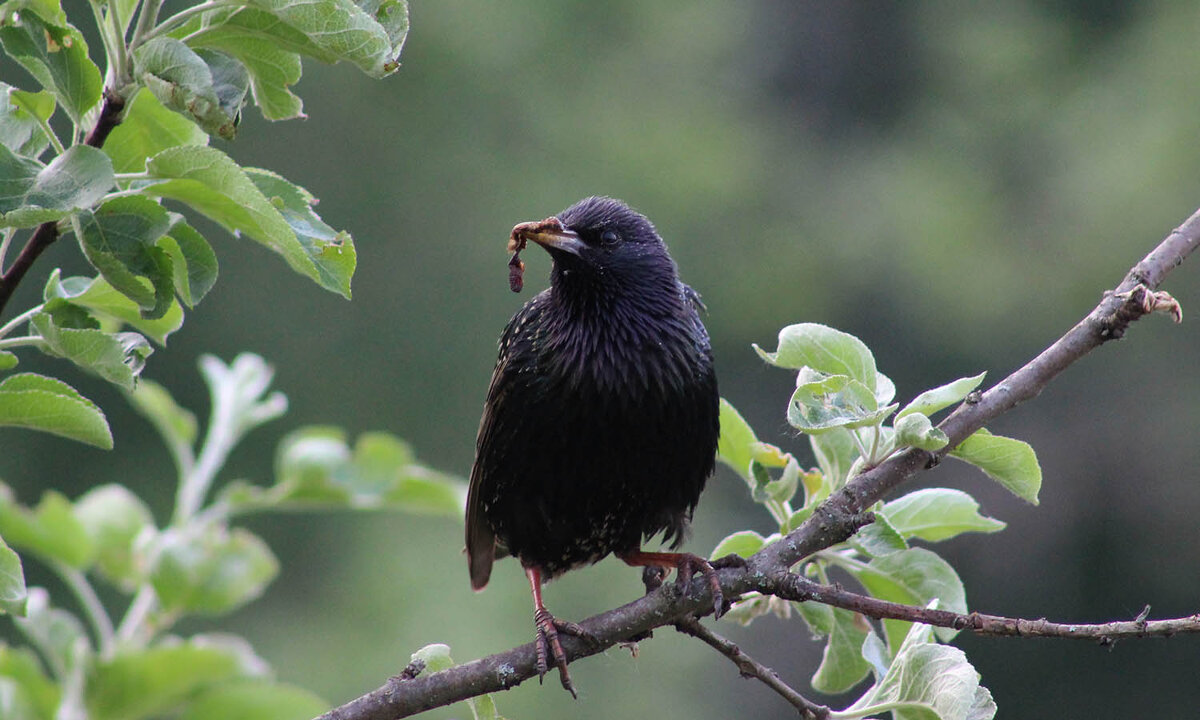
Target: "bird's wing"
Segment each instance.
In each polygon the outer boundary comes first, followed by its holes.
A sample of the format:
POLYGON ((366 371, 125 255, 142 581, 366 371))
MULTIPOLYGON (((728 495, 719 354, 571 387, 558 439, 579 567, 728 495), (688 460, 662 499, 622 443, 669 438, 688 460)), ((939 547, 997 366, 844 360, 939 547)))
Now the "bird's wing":
POLYGON ((513 374, 507 371, 515 336, 526 330, 540 310, 539 296, 527 303, 509 322, 501 336, 498 360, 492 376, 477 436, 476 455, 470 477, 466 513, 466 549, 472 587, 477 591, 487 584, 498 549, 495 534, 484 513, 484 497, 491 492, 487 487, 491 479, 487 477, 490 453, 504 450, 496 446, 503 444, 505 431, 498 419, 497 409, 504 405, 506 395, 513 390, 513 374))

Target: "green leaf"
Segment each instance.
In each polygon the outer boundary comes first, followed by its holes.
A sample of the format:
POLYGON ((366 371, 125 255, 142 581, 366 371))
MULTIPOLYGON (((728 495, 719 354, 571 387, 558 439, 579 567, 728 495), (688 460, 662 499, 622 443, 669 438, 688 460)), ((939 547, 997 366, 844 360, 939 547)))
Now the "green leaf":
MULTIPOLYGON (((25 647, 10 647, 0 642, 0 677, 11 681, 20 691, 25 703, 32 710, 28 717, 38 720, 46 720, 54 717, 60 703, 60 691, 56 683, 45 674, 40 661, 32 649, 25 647)), ((13 720, 21 720, 21 716, 15 715, 13 720)))
MULTIPOLYGON (((926 606, 936 598, 941 608, 963 614, 967 612, 965 590, 954 568, 938 555, 924 548, 911 548, 872 559, 867 570, 850 569, 873 597, 909 605, 926 606)), ((899 643, 898 639, 906 634, 911 623, 893 620, 884 620, 890 645, 895 648, 899 643)), ((950 628, 937 628, 933 631, 946 642, 957 633, 950 628)))
POLYGON ((64 496, 53 490, 46 491, 35 508, 26 508, 17 503, 7 485, 0 484, 0 534, 9 545, 78 569, 85 569, 94 561, 96 549, 79 518, 75 515, 73 506, 64 496))
POLYGON ((191 119, 207 132, 228 139, 234 138, 248 79, 240 65, 241 75, 225 61, 236 62, 226 56, 213 59, 217 64, 224 97, 219 93, 213 71, 206 59, 179 40, 171 37, 159 36, 138 47, 133 54, 135 75, 165 107, 191 119), (240 82, 241 88, 240 97, 236 89, 240 82))
POLYGON ((816 434, 836 428, 854 428, 881 423, 895 408, 893 404, 879 409, 874 393, 865 385, 845 375, 824 376, 806 371, 801 371, 798 386, 789 403, 787 417, 789 424, 805 433, 816 434))
POLYGON ((886 675, 854 704, 837 714, 839 718, 854 718, 875 716, 891 710, 897 720, 935 719, 946 720, 988 720, 995 715, 994 702, 987 711, 990 695, 979 683, 979 676, 962 651, 953 647, 930 643, 906 643, 893 659, 886 675))
POLYGON ((822 661, 812 678, 812 687, 821 693, 834 694, 847 691, 868 675, 871 666, 862 658, 861 648, 870 626, 861 617, 850 611, 839 608, 833 608, 833 625, 823 653, 822 661))
POLYGON ((967 395, 981 384, 987 372, 971 377, 961 378, 950 383, 925 391, 919 395, 898 413, 897 420, 911 413, 920 413, 928 416, 965 399, 967 395))
POLYGON ((68 385, 52 378, 30 373, 23 373, 8 377, 0 383, 0 426, 15 426, 46 432, 107 449, 113 448, 113 439, 103 412, 94 404, 68 385))
POLYGON ((836 428, 827 432, 809 435, 810 445, 826 480, 839 488, 848 478, 848 473, 854 462, 859 456, 858 449, 848 429, 836 428))
MULTIPOLYGON (((4 541, 0 535, 0 613, 6 613, 23 616, 26 610, 27 592, 22 565, 19 557, 4 541)), ((4 647, 0 646, 0 652, 4 647)))
POLYGON ((18 358, 14 353, 6 351, 0 351, 0 373, 11 369, 17 366, 19 362, 18 358))
POLYGON ((146 319, 158 319, 165 315, 174 300, 174 279, 170 255, 156 244, 169 227, 168 212, 158 203, 141 195, 111 199, 94 212, 82 213, 80 243, 86 257, 115 290, 137 303, 146 319))
POLYGON ((302 69, 300 56, 296 53, 279 47, 271 40, 243 33, 228 33, 218 29, 212 32, 201 35, 192 43, 197 47, 206 47, 220 50, 238 59, 249 73, 250 87, 254 98, 264 117, 270 120, 285 120, 304 117, 301 99, 290 91, 289 87, 299 81, 302 69))
MULTIPOLYGON (((249 38, 272 41, 277 47, 312 57, 323 62, 332 63, 344 60, 353 63, 370 76, 378 78, 394 72, 399 66, 395 59, 399 49, 389 35, 389 29, 394 33, 399 29, 399 22, 388 13, 389 28, 385 27, 349 0, 253 0, 250 4, 231 13, 214 13, 205 32, 206 43, 211 44, 217 39, 222 42, 230 42, 232 38, 249 38)), ((399 44, 403 44, 403 35, 399 35, 399 44)))
POLYGON ((322 273, 277 208, 259 191, 245 171, 224 154, 212 148, 192 146, 165 150, 147 161, 147 170, 152 177, 163 180, 145 187, 146 194, 176 199, 187 204, 233 232, 244 233, 282 256, 293 269, 331 290, 342 292, 341 287, 325 285, 322 273))
POLYGON ((899 446, 910 446, 929 451, 939 450, 946 446, 949 442, 947 435, 939 429, 933 426, 928 416, 919 412, 912 412, 894 421, 895 439, 899 446))
POLYGON ((466 499, 462 481, 435 472, 415 462, 411 449, 402 441, 386 433, 364 433, 350 450, 343 432, 332 428, 310 427, 290 433, 280 444, 276 459, 276 485, 265 495, 259 493, 243 498, 242 502, 259 504, 307 507, 331 506, 364 509, 384 508, 452 516, 461 516, 466 499))
POLYGON ((881 372, 876 372, 875 396, 879 405, 888 405, 895 397, 896 389, 893 381, 881 372))
POLYGON ((141 88, 127 107, 123 121, 113 130, 103 148, 112 160, 116 173, 139 173, 145 171, 147 159, 166 149, 178 146, 207 145, 208 135, 191 121, 164 107, 149 89, 141 88))
POLYGON ((56 269, 52 274, 44 293, 46 311, 52 315, 55 323, 60 327, 95 327, 109 331, 115 331, 123 325, 128 325, 161 345, 165 345, 167 337, 182 326, 184 316, 178 302, 173 302, 168 310, 161 318, 149 319, 142 317, 140 305, 119 292, 101 277, 91 278, 73 277, 60 280, 56 269), (60 302, 84 310, 100 322, 89 325, 64 325, 57 313, 60 302))
POLYGON ((1015 439, 993 435, 985 429, 980 429, 951 451, 950 455, 977 467, 1018 497, 1037 506, 1042 477, 1042 472, 1033 448, 1027 443, 1015 439))
POLYGON ((909 548, 902 534, 891 524, 886 516, 880 513, 875 513, 875 521, 861 528, 850 540, 850 544, 863 553, 871 557, 883 557, 909 548))
POLYGON ((211 615, 227 613, 257 598, 278 573, 278 562, 264 542, 255 535, 241 528, 230 529, 215 526, 169 529, 159 536, 150 569, 150 580, 165 610, 211 615))
POLYGON ((28 8, 8 11, 0 20, 0 42, 7 54, 28 71, 45 89, 53 92, 73 122, 80 125, 85 113, 100 101, 102 86, 101 72, 88 57, 88 46, 79 31, 65 22, 61 25, 47 23, 38 13, 44 11, 41 3, 28 8))
POLYGON ((44 167, 35 161, 16 157, 5 146, 0 148, 0 226, 21 227, 32 227, 42 223, 61 219, 79 210, 88 208, 101 199, 114 185, 113 169, 109 158, 101 151, 88 146, 75 145, 44 167))
POLYGON ((330 706, 311 692, 295 686, 263 680, 249 680, 238 680, 209 687, 196 697, 182 714, 179 720, 307 720, 324 713, 330 706))
POLYGON ((226 683, 239 674, 238 658, 225 649, 184 643, 147 649, 121 651, 113 658, 99 662, 89 678, 86 690, 86 704, 93 720, 135 720, 167 714, 202 689, 226 683))
POLYGON ((48 120, 57 105, 53 95, 47 91, 34 93, 20 90, 0 81, 0 143, 15 155, 33 159, 38 157, 50 143, 38 119, 48 120))
POLYGON ((14 617, 14 621, 20 628, 22 632, 40 652, 52 673, 58 677, 68 676, 82 663, 86 666, 92 653, 90 640, 80 620, 71 613, 51 606, 48 592, 42 587, 30 587, 25 617, 14 617))
MULTIPOLYGON (((424 673, 430 674, 451 668, 455 664, 450 655, 450 646, 443 644, 431 644, 423 647, 411 655, 411 662, 422 664, 424 673)), ((473 716, 476 720, 503 720, 497 713, 494 701, 490 694, 466 700, 472 712, 473 716)))
POLYGON ((50 315, 44 312, 36 315, 31 319, 31 325, 45 342, 44 350, 50 354, 65 358, 113 383, 132 390, 136 378, 143 368, 147 357, 153 350, 143 336, 133 332, 109 333, 92 329, 61 328, 55 325, 50 315))
POLYGON ((754 345, 756 351, 767 362, 778 367, 797 369, 807 367, 827 375, 845 375, 864 385, 874 395, 878 379, 874 357, 866 345, 854 336, 823 325, 812 323, 803 323, 785 327, 779 332, 778 349, 774 352, 767 352, 754 345))
POLYGON ((996 532, 1005 528, 1005 523, 979 514, 977 502, 968 494, 959 490, 943 488, 928 488, 912 492, 885 504, 882 510, 876 513, 876 518, 883 516, 903 537, 915 537, 932 542, 944 540, 966 532, 996 532))
POLYGON ((736 472, 744 479, 749 480, 750 464, 753 454, 753 445, 758 442, 753 430, 736 409, 725 399, 721 397, 719 414, 720 432, 717 454, 717 458, 736 472))
POLYGON ((97 569, 110 580, 131 593, 142 579, 141 570, 135 565, 134 541, 144 529, 154 527, 153 517, 144 502, 124 486, 115 484, 109 484, 94 487, 75 501, 75 514, 96 550, 97 569))
POLYGON ((218 273, 218 263, 217 258, 211 247, 202 235, 189 225, 182 216, 172 214, 173 223, 165 236, 159 240, 159 244, 171 257, 174 274, 176 291, 188 307, 194 307, 205 296, 215 283, 218 273))
POLYGON ((246 67, 234 57, 226 53, 210 49, 197 49, 196 53, 207 65, 212 77, 212 88, 223 116, 229 118, 235 127, 240 121, 241 114, 250 86, 250 77, 246 67))
POLYGON ((393 59, 397 59, 404 45, 409 28, 409 12, 406 0, 356 0, 355 4, 367 13, 378 23, 383 27, 389 38, 392 47, 390 55, 393 59))
POLYGON ((308 191, 267 170, 247 168, 246 173, 258 189, 269 199, 292 229, 296 238, 318 271, 318 281, 323 287, 338 292, 349 300, 351 296, 350 284, 356 265, 356 254, 352 238, 348 232, 335 230, 324 222, 313 210, 317 201, 308 191))
POLYGON ((766 539, 757 532, 750 530, 745 530, 733 533, 727 536, 718 543, 710 555, 710 558, 715 559, 734 554, 747 558, 761 550, 766 543, 766 539))

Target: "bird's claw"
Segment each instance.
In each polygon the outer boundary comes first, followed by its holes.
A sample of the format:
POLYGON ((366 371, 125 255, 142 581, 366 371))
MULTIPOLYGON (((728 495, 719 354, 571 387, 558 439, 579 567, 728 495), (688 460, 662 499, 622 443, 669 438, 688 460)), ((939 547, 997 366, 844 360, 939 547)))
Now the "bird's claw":
POLYGON ((543 608, 535 611, 536 638, 535 642, 536 666, 541 683, 549 667, 548 656, 552 658, 554 666, 559 669, 561 685, 577 700, 577 694, 568 672, 566 655, 559 638, 559 633, 577 637, 591 644, 597 644, 599 640, 577 623, 559 620, 543 608))
MULTIPOLYGON (((693 575, 699 572, 708 583, 711 591, 713 602, 714 618, 719 619, 723 614, 725 609, 723 593, 720 586, 719 578, 713 565, 703 558, 690 553, 680 553, 677 572, 676 586, 680 593, 686 593, 688 585, 693 575)), ((725 562, 728 558, 721 558, 720 562, 725 562)))

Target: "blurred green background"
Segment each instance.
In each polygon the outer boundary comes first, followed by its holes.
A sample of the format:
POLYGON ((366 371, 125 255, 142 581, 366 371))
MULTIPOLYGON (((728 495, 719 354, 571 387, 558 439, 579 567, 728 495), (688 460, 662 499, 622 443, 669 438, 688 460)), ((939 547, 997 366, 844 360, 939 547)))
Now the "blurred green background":
MULTIPOLYGON (((1061 0, 987 3, 719 2, 411 1, 412 30, 397 75, 376 83, 347 68, 308 63, 300 90, 309 120, 271 126, 249 111, 235 143, 215 143, 242 163, 274 169, 317 194, 324 219, 353 232, 360 257, 352 304, 317 289, 259 246, 212 231, 222 273, 216 288, 145 371, 203 416, 208 407, 195 365, 199 353, 259 352, 274 364, 292 410, 242 446, 223 477, 269 481, 274 445, 287 430, 312 422, 391 431, 411 441, 427 464, 466 477, 499 331, 512 312, 547 283, 548 258, 530 251, 524 296, 507 290, 505 240, 515 222, 542 218, 591 193, 621 197, 653 218, 687 279, 705 298, 723 392, 760 433, 813 463, 807 445, 782 419, 793 377, 759 362, 749 343, 772 346, 779 327, 797 321, 825 322, 864 338, 905 402, 922 389, 985 369, 997 381, 1070 327, 1156 243, 1200 205, 1200 63, 1193 52, 1200 8, 1193 3, 1061 0)), ((1026 506, 977 474, 948 461, 918 482, 967 489, 1010 527, 996 536, 966 536, 939 547, 964 578, 971 607, 983 612, 1081 622, 1132 618, 1149 602, 1155 618, 1200 611, 1200 484, 1195 473, 1199 267, 1188 263, 1165 285, 1186 308, 1182 327, 1156 316, 1072 368, 1035 401, 999 420, 994 430, 1032 442, 1046 472, 1040 507, 1026 506)), ((468 589, 459 521, 396 515, 287 515, 250 521, 282 558, 283 574, 262 599, 227 619, 192 623, 186 630, 228 629, 245 634, 283 678, 339 703, 378 686, 425 643, 447 642, 460 662, 531 640, 529 596, 517 564, 502 562, 482 595, 468 589)), ((1123 641, 1109 651, 1084 642, 961 638, 1005 717, 1191 717, 1200 705, 1200 639, 1123 641)), ((633 658, 619 649, 572 667, 581 698, 532 682, 496 698, 507 717, 794 717, 789 706, 701 644, 664 629, 633 658)), ((31 503, 48 486, 74 496, 102 481, 131 484, 165 517, 173 493, 171 463, 151 430, 102 382, 54 365, 110 414, 118 448, 109 454, 22 430, 0 433, 0 475, 31 503)), ((748 629, 719 626, 751 653, 803 690, 821 655, 801 623, 764 618, 748 629)), ((551 584, 546 602, 562 618, 582 618, 637 597, 640 575, 611 560, 551 584)), ((735 528, 771 529, 733 474, 721 469, 701 502, 689 548, 702 554, 735 528)), ((40 261, 12 308, 31 305, 50 267, 82 270, 76 249, 62 242, 40 261)), ((461 705, 428 714, 436 718, 470 715, 461 705)))

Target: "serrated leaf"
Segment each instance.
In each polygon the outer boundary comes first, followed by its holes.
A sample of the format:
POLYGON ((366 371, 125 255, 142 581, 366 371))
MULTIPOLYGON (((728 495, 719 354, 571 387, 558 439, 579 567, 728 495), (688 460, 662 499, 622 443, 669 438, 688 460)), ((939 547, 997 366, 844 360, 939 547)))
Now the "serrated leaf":
POLYGON ((962 651, 953 647, 930 643, 906 643, 897 653, 884 677, 849 708, 838 713, 839 718, 853 718, 875 716, 890 710, 898 720, 934 719, 945 720, 989 719, 993 714, 981 713, 981 700, 979 676, 962 651))
POLYGON ((174 215, 173 223, 165 236, 159 240, 159 245, 170 255, 175 278, 176 291, 188 307, 194 307, 205 296, 215 283, 218 273, 218 262, 215 254, 206 239, 186 222, 182 216, 174 215))
POLYGON ((311 692, 295 686, 258 679, 249 679, 223 683, 207 688, 188 704, 179 720, 305 720, 319 715, 329 709, 329 705, 311 692))
POLYGON ((193 44, 197 47, 206 47, 220 50, 238 59, 249 73, 250 87, 254 98, 264 117, 270 120, 284 120, 303 117, 302 100, 288 89, 300 80, 302 69, 300 55, 280 47, 270 40, 242 33, 228 33, 218 30, 200 36, 193 44))
POLYGON ((0 535, 0 614, 7 613, 20 616, 24 616, 26 610, 27 592, 22 566, 19 556, 4 541, 0 535))
POLYGON ((1018 497, 1037 506, 1042 477, 1042 472, 1033 448, 1027 443, 1016 439, 993 435, 985 429, 980 429, 951 451, 949 455, 977 467, 1018 497))
POLYGON ((744 558, 748 558, 763 548, 767 540, 760 534, 751 530, 743 530, 731 534, 722 539, 716 546, 710 555, 710 559, 717 559, 732 554, 738 555, 744 558))
POLYGON ((292 229, 297 239, 316 268, 319 276, 318 282, 325 288, 337 291, 347 299, 351 297, 350 283, 356 266, 356 255, 352 237, 348 232, 335 230, 323 221, 313 210, 317 200, 306 190, 269 171, 255 168, 245 168, 246 173, 258 189, 269 199, 292 229))
POLYGON ((225 683, 239 674, 238 659, 227 650, 188 643, 135 650, 124 649, 111 658, 98 662, 89 679, 86 691, 86 704, 92 720, 130 720, 163 715, 203 688, 225 683))
POLYGON ((113 130, 103 148, 112 160, 114 168, 118 173, 139 173, 145 171, 147 159, 166 149, 179 146, 206 145, 209 136, 193 122, 163 106, 149 89, 141 88, 127 107, 123 121, 113 130))
POLYGON ((80 217, 81 232, 80 243, 86 257, 114 289, 137 303, 146 319, 158 319, 165 315, 174 300, 174 280, 171 260, 168 253, 156 244, 169 227, 168 213, 159 203, 142 196, 127 196, 108 201, 94 212, 84 212, 80 217))
POLYGON ((53 92, 73 122, 80 125, 86 112, 100 102, 102 83, 100 71, 89 58, 87 44, 78 30, 56 17, 39 17, 39 13, 46 11, 40 4, 18 10, 8 10, 0 20, 0 42, 9 56, 23 67, 47 90, 53 92))
POLYGON ((95 558, 95 548, 83 525, 76 516, 71 502, 55 490, 46 491, 35 508, 27 508, 18 504, 7 486, 0 486, 0 534, 9 545, 77 569, 86 569, 95 558))
POLYGON ((139 334, 130 332, 110 333, 92 329, 61 328, 55 325, 50 315, 44 312, 36 315, 31 319, 31 326, 43 339, 45 346, 43 350, 50 354, 65 358, 109 381, 128 389, 132 389, 136 378, 143 368, 146 359, 153 351, 146 339, 139 334))
MULTIPOLYGON (((274 41, 275 46, 329 63, 345 60, 351 62, 372 77, 384 77, 397 69, 396 55, 399 49, 395 47, 387 29, 349 0, 253 0, 250 4, 231 13, 213 13, 205 33, 211 44, 214 37, 228 43, 230 38, 248 38, 274 41)), ((389 24, 394 33, 398 28, 398 23, 389 18, 389 24)))
MULTIPOLYGON (((924 548, 912 548, 905 550, 870 560, 868 569, 850 570, 874 597, 909 605, 926 606, 936 598, 943 609, 963 614, 967 612, 965 590, 956 571, 940 556, 924 548)), ((907 633, 911 623, 894 620, 884 620, 890 646, 897 647, 900 639, 907 633)), ((933 631, 944 641, 949 641, 957 632, 948 628, 937 628, 933 631)))
POLYGON ((54 379, 30 373, 23 373, 8 377, 0 383, 0 426, 4 425, 39 430, 107 449, 113 448, 112 436, 103 412, 93 403, 66 384, 54 379))
POLYGON ((902 534, 893 526, 885 515, 876 512, 874 521, 860 529, 850 540, 850 544, 861 552, 871 557, 883 557, 909 548, 902 534))
MULTIPOLYGON (((230 79, 237 83, 237 75, 224 60, 217 60, 222 83, 226 85, 224 98, 219 94, 212 69, 206 60, 180 40, 165 36, 158 36, 138 47, 133 54, 135 76, 145 85, 164 106, 192 120, 210 134, 231 140, 236 134, 236 120, 240 112, 241 97, 235 99, 236 91, 230 92, 230 79)), ((242 94, 243 98, 247 79, 243 77, 242 94)))
POLYGON ((859 382, 874 394, 878 378, 874 357, 865 344, 854 336, 823 325, 812 323, 803 323, 785 327, 779 332, 778 347, 775 352, 767 352, 754 345, 756 351, 767 362, 778 367, 797 369, 807 367, 827 375, 845 375, 859 382))
POLYGON ((949 442, 947 435, 939 429, 934 427, 927 416, 919 412, 912 412, 898 419, 893 424, 896 442, 901 446, 910 446, 932 452, 945 447, 949 442))
POLYGON ((871 668, 861 655, 861 648, 869 628, 865 620, 850 611, 839 608, 833 608, 833 625, 824 649, 822 661, 812 678, 812 687, 822 693, 833 694, 847 691, 867 676, 871 668))
POLYGON ((726 464, 743 478, 749 481, 749 472, 750 462, 753 457, 753 447, 757 440, 754 431, 735 408, 725 399, 721 397, 719 413, 720 433, 717 454, 717 459, 726 464))
POLYGON ((115 484, 107 484, 93 488, 77 499, 74 504, 74 513, 96 549, 96 568, 111 581, 130 592, 134 591, 142 577, 135 563, 134 540, 144 529, 154 527, 153 517, 144 502, 124 486, 115 484))
POLYGON ((0 81, 0 144, 8 149, 15 155, 33 159, 38 157, 50 143, 38 119, 48 120, 57 105, 53 95, 47 91, 34 93, 20 90, 0 81))
POLYGON ((897 420, 911 413, 919 413, 929 416, 945 408, 962 401, 969 394, 981 384, 986 375, 985 372, 973 377, 964 377, 947 384, 925 391, 915 398, 897 414, 897 420))
POLYGON ((233 610, 258 597, 279 571, 278 561, 261 539, 245 529, 208 526, 203 528, 169 529, 159 536, 150 569, 150 580, 165 610, 219 616, 233 610))
POLYGON ((866 385, 845 375, 834 375, 806 382, 798 386, 790 400, 787 411, 787 421, 794 427, 808 434, 817 434, 837 428, 853 428, 881 423, 894 409, 894 404, 880 409, 873 393, 866 385))
POLYGON ((1005 523, 979 514, 977 502, 968 494, 960 490, 944 488, 928 488, 912 492, 885 504, 882 510, 876 513, 877 518, 882 515, 903 537, 915 537, 932 542, 944 540, 965 532, 996 532, 1005 528, 1005 523))
POLYGON ((58 270, 54 270, 43 294, 46 301, 45 310, 53 316, 54 323, 59 327, 95 328, 113 332, 123 325, 129 325, 160 345, 165 345, 167 337, 182 326, 184 316, 181 308, 177 302, 173 302, 168 310, 161 318, 149 319, 142 317, 140 307, 132 300, 120 293, 101 277, 92 278, 74 277, 59 279, 58 270), (59 314, 60 301, 87 313, 97 321, 90 324, 65 325, 59 314))
POLYGON ((185 147, 165 150, 147 161, 147 173, 161 181, 147 186, 144 190, 147 194, 172 198, 183 202, 222 225, 232 232, 245 234, 281 255, 293 269, 335 292, 342 292, 342 287, 326 285, 323 275, 278 209, 259 191, 244 170, 223 153, 209 147, 185 147))
POLYGON ((109 158, 101 151, 88 146, 75 145, 44 167, 35 161, 13 155, 6 147, 0 146, 0 226, 19 227, 32 227, 42 223, 61 219, 79 210, 88 208, 102 198, 114 185, 113 169, 109 158))

